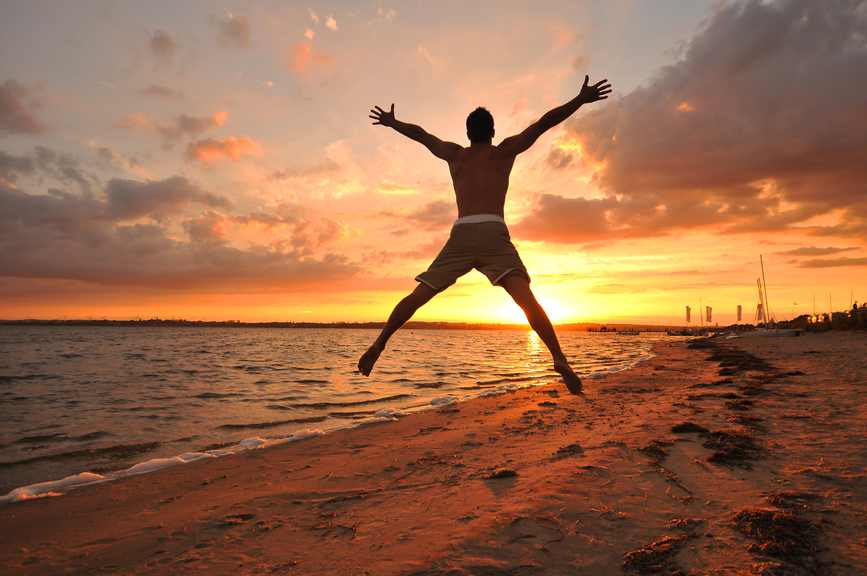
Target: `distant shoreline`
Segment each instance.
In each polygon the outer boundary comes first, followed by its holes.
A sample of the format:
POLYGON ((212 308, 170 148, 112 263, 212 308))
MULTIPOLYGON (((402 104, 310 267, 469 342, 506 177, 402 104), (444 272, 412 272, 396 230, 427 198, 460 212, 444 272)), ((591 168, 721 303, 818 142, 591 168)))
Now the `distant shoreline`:
MULTIPOLYGON (((91 320, 87 319, 65 320, 47 320, 30 319, 26 320, 0 320, 0 326, 74 326, 171 327, 217 327, 240 328, 323 328, 350 329, 382 329, 386 322, 336 322, 328 323, 306 322, 245 322, 233 320, 221 321, 213 321, 174 319, 122 320, 91 320)), ((664 332, 670 330, 682 330, 684 326, 666 325, 648 325, 624 323, 569 323, 554 325, 561 331, 615 332, 625 330, 645 332, 664 332)), ((526 324, 471 323, 411 321, 404 325, 403 330, 530 330, 530 326, 526 324)), ((724 326, 705 328, 710 331, 723 330, 724 326)))

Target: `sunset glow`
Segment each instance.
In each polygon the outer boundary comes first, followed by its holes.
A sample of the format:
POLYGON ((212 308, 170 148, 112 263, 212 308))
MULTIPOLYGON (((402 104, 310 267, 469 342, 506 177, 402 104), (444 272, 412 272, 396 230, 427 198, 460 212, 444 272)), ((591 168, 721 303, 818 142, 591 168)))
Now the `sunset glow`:
MULTIPOLYGON (((505 219, 551 321, 685 324, 684 309, 713 306, 713 323, 734 324, 738 304, 752 322, 763 255, 771 308, 780 320, 815 311, 844 310, 867 299, 867 82, 867 2, 664 0, 587 2, 359 3, 238 2, 224 6, 206 2, 11 2, 0 17, 0 318, 171 318, 259 321, 383 321, 441 248, 457 215, 447 166, 418 144, 371 122, 367 110, 394 102, 397 119, 419 124, 442 139, 467 144, 464 120, 473 108, 484 105, 495 115, 495 144, 576 95, 585 76, 613 83, 613 97, 581 109, 519 157, 512 174, 505 219)), ((417 320, 524 323, 523 314, 501 290, 473 271, 419 312, 417 320)))

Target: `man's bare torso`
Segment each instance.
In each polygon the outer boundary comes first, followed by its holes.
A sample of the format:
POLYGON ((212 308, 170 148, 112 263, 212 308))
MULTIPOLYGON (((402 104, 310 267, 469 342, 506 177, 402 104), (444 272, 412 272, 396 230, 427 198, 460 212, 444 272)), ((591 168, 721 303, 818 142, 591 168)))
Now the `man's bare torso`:
POLYGON ((509 184, 509 178, 516 156, 507 154, 490 143, 475 143, 468 147, 464 147, 448 163, 454 187, 458 209, 458 218, 479 214, 492 214, 503 217, 505 200, 509 184))

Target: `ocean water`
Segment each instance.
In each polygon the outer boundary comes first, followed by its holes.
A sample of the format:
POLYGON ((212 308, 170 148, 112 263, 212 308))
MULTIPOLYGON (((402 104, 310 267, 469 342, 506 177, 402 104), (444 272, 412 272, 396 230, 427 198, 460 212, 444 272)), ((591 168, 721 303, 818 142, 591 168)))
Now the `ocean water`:
MULTIPOLYGON (((224 454, 231 449, 358 425, 378 417, 425 409, 477 396, 558 381, 548 351, 533 331, 401 330, 393 338, 368 379, 355 370, 357 360, 379 333, 373 330, 276 328, 0 326, 0 497, 18 487, 62 479, 85 472, 104 475, 194 453, 224 454)), ((652 341, 667 337, 655 332, 632 336, 579 332, 558 333, 563 349, 579 376, 598 376, 630 367, 649 356, 652 341)))

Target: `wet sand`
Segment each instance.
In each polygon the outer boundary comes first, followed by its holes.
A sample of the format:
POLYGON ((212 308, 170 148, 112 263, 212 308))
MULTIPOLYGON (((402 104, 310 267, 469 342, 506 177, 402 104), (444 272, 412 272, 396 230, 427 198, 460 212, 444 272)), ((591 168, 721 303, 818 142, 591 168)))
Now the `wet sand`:
POLYGON ((585 383, 585 395, 575 397, 560 383, 471 401, 389 422, 70 490, 62 496, 0 505, 0 567, 5 574, 117 573, 122 574, 398 574, 437 575, 686 573, 694 574, 862 574, 867 561, 867 429, 863 404, 867 379, 867 333, 829 333, 801 337, 724 341, 710 347, 688 347, 686 342, 656 345, 656 357, 632 370, 585 383))

